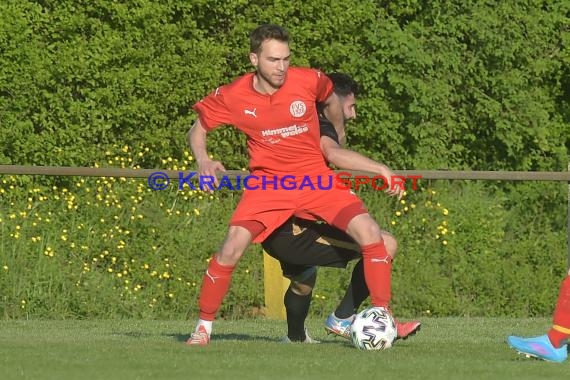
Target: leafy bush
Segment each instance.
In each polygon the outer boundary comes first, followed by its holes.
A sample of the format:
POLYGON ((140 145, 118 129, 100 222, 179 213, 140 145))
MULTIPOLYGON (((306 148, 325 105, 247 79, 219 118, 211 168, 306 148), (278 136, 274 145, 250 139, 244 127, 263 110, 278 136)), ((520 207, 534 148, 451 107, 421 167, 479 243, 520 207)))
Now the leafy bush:
MULTIPOLYGON (((435 168, 495 170, 566 170, 570 133, 568 49, 568 4, 560 0, 551 2, 486 4, 458 2, 411 2, 400 4, 364 0, 347 7, 345 2, 314 0, 302 5, 281 0, 269 6, 255 2, 246 6, 242 0, 116 2, 108 0, 12 1, 0 3, 0 125, 7 133, 0 134, 0 163, 46 165, 91 165, 105 157, 101 154, 115 143, 136 146, 142 141, 151 149, 142 166, 158 167, 162 156, 180 157, 185 145, 184 135, 195 118, 189 107, 215 88, 249 70, 247 37, 259 21, 285 24, 292 33, 293 64, 315 66, 327 71, 344 71, 353 75, 366 89, 359 106, 359 120, 348 138, 353 147, 396 168, 435 168)), ((245 167, 243 143, 235 150, 236 131, 227 129, 212 136, 210 148, 215 157, 224 157, 229 168, 245 167), (228 157, 227 151, 239 153, 228 157)))
MULTIPOLYGON (((196 317, 198 291, 207 262, 223 241, 227 222, 239 198, 239 192, 222 191, 211 195, 186 188, 179 190, 174 182, 164 191, 152 191, 144 179, 108 178, 77 178, 67 186, 48 185, 34 178, 7 176, 0 181, 0 264, 0 312, 4 318, 82 318, 107 317, 165 318, 196 317)), ((393 284, 393 308, 401 316, 435 315, 544 315, 551 312, 557 286, 564 273, 565 232, 549 226, 549 215, 521 213, 526 206, 505 208, 506 197, 499 192, 491 193, 480 183, 444 183, 425 184, 399 201, 371 189, 361 189, 360 194, 382 227, 394 233, 400 244, 399 253, 394 263, 393 284), (521 225, 526 225, 526 233, 520 235, 521 225)), ((226 319, 263 314, 263 263, 260 246, 251 246, 236 270, 230 291, 219 314, 226 319)), ((336 307, 350 279, 350 270, 324 268, 319 271, 311 315, 324 316, 336 307)), ((134 147, 120 146, 106 152, 107 160, 101 166, 131 167, 147 153, 147 146, 134 147)), ((193 159, 187 152, 182 160, 169 157, 163 160, 166 169, 187 170, 193 159)), ((558 191, 558 198, 564 198, 564 191, 558 191)))
MULTIPOLYGON (((345 2, 313 0, 299 5, 285 1, 245 3, 241 0, 149 1, 122 2, 106 0, 21 1, 9 0, 0 4, 0 164, 10 164, 162 168, 191 166, 184 135, 195 118, 189 107, 216 87, 251 69, 247 57, 247 34, 259 21, 285 24, 292 33, 293 63, 352 74, 365 88, 358 110, 359 117, 348 133, 351 147, 398 169, 566 170, 570 145, 570 72, 568 68, 568 3, 563 1, 486 4, 475 2, 410 1, 403 3, 364 0, 347 7, 345 2)), ((217 193, 215 198, 185 190, 150 191, 143 180, 17 177, 2 177, 0 187, 1 270, 0 307, 4 317, 174 316, 196 312, 196 292, 207 260, 222 241, 226 223, 237 201, 237 193, 217 193)), ((405 204, 396 204, 382 194, 366 190, 362 194, 371 210, 398 238, 401 248, 394 267, 394 308, 401 314, 471 315, 476 314, 536 315, 550 313, 557 284, 564 272, 565 190, 557 184, 436 183, 408 195, 405 204)), ((228 318, 258 312, 262 305, 260 248, 253 246, 239 265, 233 287, 220 312, 228 318)), ((211 133, 208 149, 231 170, 246 167, 244 137, 228 127, 211 133)), ((328 313, 335 305, 351 272, 322 270, 317 287, 313 313, 328 313)))
MULTIPOLYGON (((108 178, 77 178, 71 187, 47 187, 43 184, 34 184, 33 180, 25 187, 20 187, 18 178, 5 176, 0 189, 1 203, 9 206, 0 213, 0 227, 2 239, 2 274, 0 282, 2 297, 2 314, 6 317, 91 317, 134 316, 138 317, 184 315, 190 306, 195 307, 197 293, 207 261, 222 240, 226 224, 235 201, 232 194, 218 194, 210 195, 190 189, 178 190, 174 183, 164 191, 152 191, 144 179, 108 178)), ((103 164, 124 167, 144 156, 148 149, 142 145, 133 151, 126 146, 107 151, 108 161, 103 164)), ((192 157, 188 155, 181 161, 170 158, 165 159, 165 166, 174 170, 185 170, 192 157)), ((243 294, 248 304, 260 305, 263 301, 260 294, 243 294)), ((251 260, 246 257, 241 266, 247 268, 251 260)), ((243 273, 237 271, 236 281, 242 280, 243 273)), ((258 276, 260 271, 252 270, 251 276, 258 276)), ((247 303, 242 299, 237 305, 247 303)))
MULTIPOLYGON (((399 250, 393 266, 393 307, 397 315, 409 316, 434 315, 494 316, 499 315, 522 316, 548 315, 552 311, 559 284, 566 272, 566 230, 562 227, 548 224, 553 219, 565 219, 565 207, 559 207, 549 213, 528 213, 528 203, 514 203, 501 191, 490 191, 488 186, 479 182, 442 182, 425 184, 417 192, 411 192, 399 203, 381 193, 368 189, 360 194, 381 226, 394 234, 399 243, 399 250)), ((324 315, 334 309, 350 279, 350 272, 326 268, 319 271, 313 311, 324 315)), ((558 205, 565 203, 566 186, 543 183, 535 186, 559 201, 558 205)), ((518 184, 511 189, 510 197, 517 191, 524 193, 526 184, 518 184)))

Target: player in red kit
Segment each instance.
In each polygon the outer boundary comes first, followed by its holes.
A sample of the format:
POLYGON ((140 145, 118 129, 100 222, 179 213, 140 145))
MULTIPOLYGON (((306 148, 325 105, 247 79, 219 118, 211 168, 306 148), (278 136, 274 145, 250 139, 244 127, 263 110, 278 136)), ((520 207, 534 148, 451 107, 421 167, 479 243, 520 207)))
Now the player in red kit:
MULTIPOLYGON (((316 109, 316 102, 327 104, 333 96, 331 79, 317 70, 290 66, 289 36, 286 30, 276 25, 262 25, 252 32, 250 38, 250 61, 257 71, 241 76, 230 84, 222 86, 194 105, 198 118, 188 134, 189 143, 198 165, 198 175, 215 177, 217 171, 226 170, 221 163, 210 159, 206 149, 206 133, 220 125, 231 124, 246 133, 250 159, 249 168, 254 180, 249 182, 249 189, 245 191, 230 221, 226 237, 219 251, 213 256, 204 275, 199 300, 200 315, 195 331, 186 342, 191 345, 209 344, 213 321, 229 288, 233 271, 243 253, 251 242, 261 242, 292 215, 308 215, 318 218, 347 233, 359 245, 362 252, 365 281, 370 293, 371 305, 388 308, 391 296, 391 281, 392 259, 385 248, 380 229, 357 196, 337 185, 334 173, 327 165, 321 151, 319 122, 316 109), (279 187, 279 179, 285 177, 294 182, 308 177, 313 185, 325 178, 333 183, 328 189, 296 185, 294 191, 279 187)), ((392 194, 399 194, 395 188, 392 194)))
POLYGON ((526 338, 515 336, 508 336, 507 343, 513 348, 523 354, 547 361, 560 363, 565 361, 568 356, 568 340, 570 336, 570 269, 567 275, 561 283, 555 308, 553 315, 553 323, 547 334, 535 337, 526 338))

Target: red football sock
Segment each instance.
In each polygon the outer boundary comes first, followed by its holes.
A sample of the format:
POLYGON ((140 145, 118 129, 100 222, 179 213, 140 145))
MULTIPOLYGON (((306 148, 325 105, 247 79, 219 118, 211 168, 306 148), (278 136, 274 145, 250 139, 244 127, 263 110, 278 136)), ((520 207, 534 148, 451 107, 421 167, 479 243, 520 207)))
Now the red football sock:
POLYGON ((570 335, 570 276, 567 276, 562 282, 560 289, 556 306, 553 318, 553 327, 548 331, 548 336, 553 346, 557 348, 561 347, 564 343, 563 341, 567 339, 570 335))
POLYGON ((391 297, 391 282, 392 260, 391 256, 387 252, 384 244, 381 240, 380 242, 362 246, 362 254, 363 258, 365 282, 370 292, 371 304, 376 307, 388 307, 391 297))
POLYGON ((210 261, 207 269, 203 277, 202 285, 199 300, 199 306, 200 312, 199 317, 204 320, 213 321, 230 286, 232 276, 235 266, 224 266, 219 264, 215 256, 210 261))

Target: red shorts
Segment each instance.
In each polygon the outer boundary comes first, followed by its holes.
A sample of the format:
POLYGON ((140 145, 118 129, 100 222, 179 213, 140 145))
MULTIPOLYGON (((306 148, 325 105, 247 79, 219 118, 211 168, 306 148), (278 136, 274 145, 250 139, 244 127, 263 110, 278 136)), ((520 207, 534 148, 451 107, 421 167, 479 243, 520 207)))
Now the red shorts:
POLYGON ((310 218, 323 220, 329 224, 345 231, 349 222, 356 216, 368 212, 362 201, 351 190, 339 189, 334 185, 329 189, 309 188, 288 190, 284 189, 265 189, 245 190, 240 201, 231 218, 229 225, 237 225, 245 221, 254 221, 262 224, 266 228, 254 238, 253 242, 258 243, 264 241, 273 231, 284 223, 293 215, 305 218, 310 218))

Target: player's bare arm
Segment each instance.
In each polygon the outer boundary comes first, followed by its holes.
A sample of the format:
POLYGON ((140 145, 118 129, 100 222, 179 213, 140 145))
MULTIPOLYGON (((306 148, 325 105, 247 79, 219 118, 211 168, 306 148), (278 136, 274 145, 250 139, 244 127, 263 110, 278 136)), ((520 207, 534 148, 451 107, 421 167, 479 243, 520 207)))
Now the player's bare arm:
POLYGON ((206 148, 207 132, 201 123, 198 118, 186 136, 193 155, 198 165, 198 176, 213 176, 215 180, 214 181, 215 186, 218 186, 219 184, 216 174, 217 171, 225 171, 225 169, 221 162, 210 159, 206 148))
POLYGON ((326 160, 340 169, 347 170, 354 170, 370 172, 383 176, 386 180, 390 182, 387 188, 386 193, 392 196, 398 196, 400 199, 403 195, 404 190, 399 186, 392 186, 391 181, 396 174, 388 167, 356 152, 344 148, 328 136, 322 136, 320 141, 321 149, 326 160))

